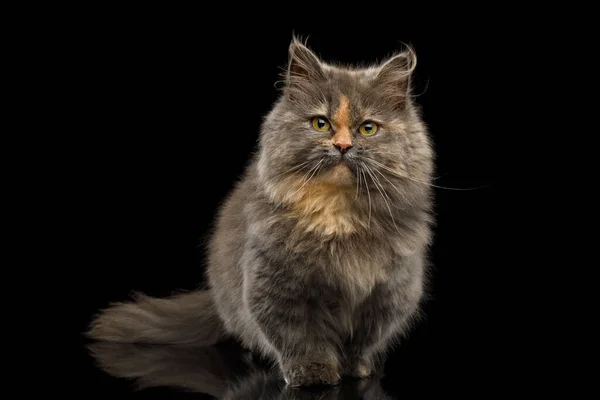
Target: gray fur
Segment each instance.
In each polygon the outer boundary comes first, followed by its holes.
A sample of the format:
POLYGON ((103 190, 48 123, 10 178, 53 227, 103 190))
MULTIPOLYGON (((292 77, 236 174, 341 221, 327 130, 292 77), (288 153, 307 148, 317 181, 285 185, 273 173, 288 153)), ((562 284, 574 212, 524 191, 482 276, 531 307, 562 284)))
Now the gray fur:
MULTIPOLYGON (((326 64, 299 41, 295 39, 290 46, 290 59, 282 95, 264 121, 259 140, 259 150, 219 211, 208 251, 207 275, 215 311, 208 304, 198 309, 187 325, 180 324, 182 311, 149 310, 147 298, 139 304, 124 304, 109 309, 93 323, 90 336, 106 340, 167 342, 178 342, 204 326, 194 323, 194 318, 212 318, 216 311, 223 326, 210 325, 213 337, 221 331, 238 338, 245 346, 275 360, 289 386, 337 383, 343 375, 363 377, 374 373, 381 365, 390 346, 407 331, 417 315, 425 292, 427 256, 433 222, 431 180, 434 155, 425 126, 410 95, 410 77, 416 63, 413 51, 395 55, 382 64, 360 69, 326 64), (334 136, 345 126, 352 137, 352 146, 343 156, 334 145, 334 136), (317 132, 309 122, 316 116, 323 116, 332 121, 347 121, 346 125, 332 126, 332 132, 317 132), (357 130, 364 120, 378 121, 380 129, 374 136, 364 137, 357 130), (152 331, 152 323, 161 328, 152 331)), ((173 301, 184 310, 194 308, 194 302, 183 296, 173 301)))
POLYGON ((170 298, 155 298, 140 294, 134 294, 134 302, 120 303, 115 303, 95 318, 88 334, 92 338, 114 342, 160 344, 181 344, 212 345, 220 339, 223 333, 222 323, 217 314, 210 293, 206 291, 199 291, 188 293, 181 293, 170 298))

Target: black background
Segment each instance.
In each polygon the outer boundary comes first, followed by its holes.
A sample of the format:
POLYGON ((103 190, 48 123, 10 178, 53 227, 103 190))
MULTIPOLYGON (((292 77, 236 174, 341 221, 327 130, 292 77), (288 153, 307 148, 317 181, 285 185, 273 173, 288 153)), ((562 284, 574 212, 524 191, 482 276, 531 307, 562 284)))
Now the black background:
MULTIPOLYGON (((76 387, 83 393, 90 391, 108 394, 131 393, 131 384, 114 379, 99 370, 85 351, 83 333, 93 314, 113 301, 126 300, 133 289, 157 296, 166 296, 178 289, 193 289, 203 281, 204 253, 202 246, 220 202, 242 172, 255 145, 261 121, 279 95, 275 85, 286 62, 292 33, 308 39, 308 45, 326 61, 370 63, 384 58, 408 43, 417 51, 418 64, 414 80, 416 101, 421 106, 437 152, 437 185, 455 188, 476 188, 464 191, 436 189, 437 224, 431 258, 433 263, 432 298, 424 307, 426 318, 415 330, 409 340, 390 355, 386 368, 389 392, 399 396, 404 390, 440 387, 462 391, 505 387, 520 380, 520 371, 527 358, 521 353, 519 361, 509 358, 515 337, 524 333, 516 322, 519 316, 513 312, 519 295, 519 282, 506 272, 504 248, 508 242, 516 243, 516 233, 508 231, 510 200, 515 196, 507 160, 515 161, 517 150, 506 143, 507 131, 515 131, 515 121, 505 115, 518 111, 521 104, 507 93, 518 83, 497 59, 509 38, 485 28, 486 23, 458 31, 375 22, 306 23, 318 17, 309 13, 302 24, 276 18, 238 23, 219 14, 163 13, 158 9, 80 18, 65 47, 71 61, 65 65, 73 111, 69 126, 79 134, 71 160, 65 168, 72 194, 67 205, 74 218, 70 255, 77 266, 68 277, 77 283, 70 286, 70 327, 78 351, 76 387), (504 363, 509 360, 509 376, 504 363)), ((511 42, 513 55, 530 49, 523 39, 511 42)))

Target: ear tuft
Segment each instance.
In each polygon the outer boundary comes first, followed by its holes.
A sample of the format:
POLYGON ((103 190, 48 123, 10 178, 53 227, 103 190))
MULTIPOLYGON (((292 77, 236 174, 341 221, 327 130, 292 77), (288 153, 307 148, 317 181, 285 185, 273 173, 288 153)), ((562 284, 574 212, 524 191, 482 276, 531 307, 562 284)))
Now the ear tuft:
POLYGON ((391 57, 386 61, 381 64, 375 78, 375 84, 383 88, 385 92, 395 99, 399 108, 404 108, 406 100, 410 93, 410 78, 416 67, 417 61, 415 52, 409 46, 407 51, 395 55, 391 57))
POLYGON ((289 58, 287 74, 287 79, 288 85, 292 84, 297 80, 311 80, 324 78, 324 72, 319 58, 305 45, 296 37, 294 37, 289 47, 289 58))

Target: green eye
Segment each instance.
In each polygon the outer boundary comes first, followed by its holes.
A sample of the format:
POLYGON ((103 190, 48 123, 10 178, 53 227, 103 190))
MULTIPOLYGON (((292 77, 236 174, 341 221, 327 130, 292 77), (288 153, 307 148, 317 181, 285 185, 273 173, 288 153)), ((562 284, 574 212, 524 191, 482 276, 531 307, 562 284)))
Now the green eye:
POLYGON ((359 128, 359 132, 364 136, 372 136, 376 133, 378 129, 378 125, 376 123, 367 121, 369 122, 364 122, 359 128))
POLYGON ((329 122, 325 118, 321 117, 316 117, 312 119, 312 125, 314 129, 320 132, 324 132, 329 131, 331 126, 329 122))

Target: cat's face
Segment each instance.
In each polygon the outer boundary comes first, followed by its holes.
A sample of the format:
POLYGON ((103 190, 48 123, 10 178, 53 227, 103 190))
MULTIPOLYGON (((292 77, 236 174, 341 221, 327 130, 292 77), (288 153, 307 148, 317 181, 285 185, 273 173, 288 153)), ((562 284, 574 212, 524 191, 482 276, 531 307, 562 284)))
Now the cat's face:
POLYGON ((424 127, 411 101, 409 80, 414 64, 413 53, 399 54, 374 67, 362 69, 351 69, 327 65, 301 43, 294 41, 290 48, 290 59, 284 94, 263 125, 259 171, 263 178, 272 183, 284 182, 276 186, 279 194, 274 197, 286 197, 285 188, 296 190, 300 186, 326 185, 349 191, 368 192, 368 196, 382 196, 390 199, 403 190, 402 186, 430 178, 432 154, 424 127))

